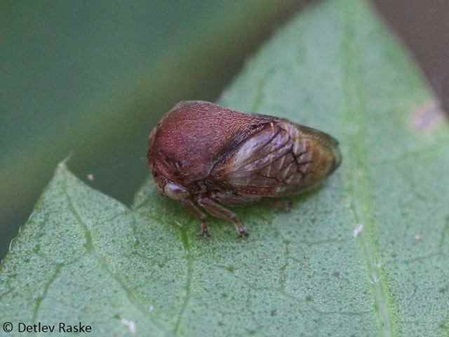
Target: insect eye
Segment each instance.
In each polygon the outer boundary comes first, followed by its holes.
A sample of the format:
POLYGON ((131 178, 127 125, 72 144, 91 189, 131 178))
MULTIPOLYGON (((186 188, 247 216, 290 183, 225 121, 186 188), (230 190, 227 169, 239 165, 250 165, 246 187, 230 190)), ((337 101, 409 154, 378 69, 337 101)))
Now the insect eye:
POLYGON ((164 187, 164 194, 171 198, 175 200, 179 200, 187 198, 189 196, 189 192, 183 187, 174 183, 168 182, 164 187))

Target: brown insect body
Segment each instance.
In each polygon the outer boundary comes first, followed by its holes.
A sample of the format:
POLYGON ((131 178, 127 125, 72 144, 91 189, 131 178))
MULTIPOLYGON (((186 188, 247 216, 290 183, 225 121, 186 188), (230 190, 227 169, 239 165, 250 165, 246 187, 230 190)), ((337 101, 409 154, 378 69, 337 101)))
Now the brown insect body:
POLYGON ((265 197, 274 198, 298 194, 322 181, 339 166, 341 159, 337 141, 326 133, 279 118, 263 115, 242 113, 203 101, 187 101, 179 103, 167 113, 150 135, 150 147, 148 152, 149 166, 160 191, 165 195, 181 202, 195 213, 202 220, 202 234, 208 235, 206 216, 200 208, 204 209, 211 215, 231 221, 235 224, 239 235, 247 235, 247 231, 234 213, 222 206, 253 202, 265 197))

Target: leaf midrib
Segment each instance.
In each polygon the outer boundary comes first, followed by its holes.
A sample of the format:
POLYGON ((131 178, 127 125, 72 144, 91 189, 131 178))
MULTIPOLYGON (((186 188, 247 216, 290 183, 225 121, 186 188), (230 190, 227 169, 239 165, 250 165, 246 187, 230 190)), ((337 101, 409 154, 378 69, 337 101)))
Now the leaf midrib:
POLYGON ((367 130, 365 93, 362 79, 358 70, 361 58, 352 34, 355 30, 352 28, 354 17, 346 7, 343 11, 345 15, 342 46, 343 64, 344 68, 343 75, 343 88, 345 100, 343 117, 347 124, 353 123, 357 119, 358 130, 353 135, 347 134, 344 143, 351 150, 346 153, 346 163, 352 163, 353 167, 347 167, 346 187, 350 199, 350 209, 354 219, 354 227, 363 224, 363 231, 357 238, 368 273, 367 278, 374 300, 380 335, 386 337, 398 336, 399 332, 395 320, 397 314, 383 267, 379 252, 377 233, 377 225, 374 215, 374 203, 372 195, 373 188, 369 176, 369 171, 367 167, 369 150, 366 144, 366 138, 367 130))

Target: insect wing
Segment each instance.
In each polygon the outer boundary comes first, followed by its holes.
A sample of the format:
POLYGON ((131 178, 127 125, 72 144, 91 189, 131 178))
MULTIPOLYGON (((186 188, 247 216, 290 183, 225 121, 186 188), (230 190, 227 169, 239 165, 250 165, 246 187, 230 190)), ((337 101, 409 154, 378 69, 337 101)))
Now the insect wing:
POLYGON ((270 123, 262 131, 246 140, 234 153, 227 161, 226 165, 222 166, 224 178, 240 195, 278 196, 292 189, 296 190, 300 189, 310 161, 307 157, 307 152, 305 148, 306 143, 299 142, 298 131, 279 126, 277 123, 270 123))

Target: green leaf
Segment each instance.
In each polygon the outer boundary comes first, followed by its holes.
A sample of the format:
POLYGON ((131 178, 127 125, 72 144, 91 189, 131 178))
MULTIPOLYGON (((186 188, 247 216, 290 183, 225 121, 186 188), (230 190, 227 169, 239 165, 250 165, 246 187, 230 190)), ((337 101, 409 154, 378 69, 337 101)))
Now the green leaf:
POLYGON ((294 199, 293 211, 285 212, 263 205, 235 209, 252 233, 248 240, 237 240, 233 226, 221 221, 212 221, 212 240, 198 238, 199 224, 181 206, 158 195, 153 184, 149 181, 136 196, 135 205, 130 209, 90 188, 72 176, 62 164, 3 262, 0 273, 0 316, 3 321, 51 324, 58 322, 91 324, 95 336, 126 335, 161 336, 449 336, 449 212, 446 205, 449 192, 449 131, 419 71, 363 0, 332 0, 309 9, 288 25, 264 47, 221 99, 221 104, 244 111, 277 115, 329 132, 340 140, 344 164, 320 189, 294 199))

